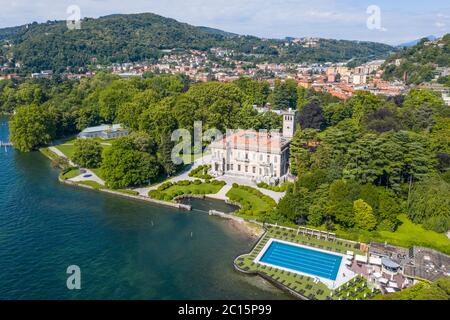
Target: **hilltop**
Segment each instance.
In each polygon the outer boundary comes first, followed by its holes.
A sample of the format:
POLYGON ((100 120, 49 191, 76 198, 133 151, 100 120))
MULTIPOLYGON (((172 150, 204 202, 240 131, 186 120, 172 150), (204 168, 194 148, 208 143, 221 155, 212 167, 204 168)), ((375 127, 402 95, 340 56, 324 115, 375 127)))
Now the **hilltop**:
POLYGON ((383 68, 385 70, 384 77, 387 80, 396 80, 406 79, 406 84, 418 84, 430 81, 436 76, 441 78, 440 69, 450 68, 450 33, 439 39, 431 40, 424 38, 418 44, 412 47, 403 49, 387 59, 383 68))

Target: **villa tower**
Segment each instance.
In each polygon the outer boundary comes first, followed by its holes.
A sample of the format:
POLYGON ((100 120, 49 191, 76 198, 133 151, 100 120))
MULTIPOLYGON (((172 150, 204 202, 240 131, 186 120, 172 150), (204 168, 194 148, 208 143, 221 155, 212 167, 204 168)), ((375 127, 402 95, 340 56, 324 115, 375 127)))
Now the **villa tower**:
POLYGON ((287 110, 289 111, 283 112, 283 129, 282 133, 283 137, 285 137, 289 139, 292 139, 294 135, 296 128, 296 111, 291 109, 287 110))

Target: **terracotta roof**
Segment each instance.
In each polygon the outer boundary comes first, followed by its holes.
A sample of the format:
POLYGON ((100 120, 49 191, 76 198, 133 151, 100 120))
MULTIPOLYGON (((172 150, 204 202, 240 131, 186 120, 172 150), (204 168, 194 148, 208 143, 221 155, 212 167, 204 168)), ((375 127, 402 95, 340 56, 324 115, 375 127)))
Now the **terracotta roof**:
POLYGON ((279 133, 264 132, 260 132, 251 130, 240 130, 238 131, 227 135, 220 140, 214 142, 211 146, 213 148, 219 148, 224 149, 227 147, 235 149, 244 150, 255 150, 259 151, 275 153, 279 153, 286 146, 290 144, 290 139, 283 136, 279 133))

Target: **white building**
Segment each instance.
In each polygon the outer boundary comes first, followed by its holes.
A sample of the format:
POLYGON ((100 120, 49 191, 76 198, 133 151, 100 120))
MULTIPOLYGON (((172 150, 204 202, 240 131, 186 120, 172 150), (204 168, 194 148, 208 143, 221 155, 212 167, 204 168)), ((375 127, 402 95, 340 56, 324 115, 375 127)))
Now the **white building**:
POLYGON ((86 139, 87 138, 93 138, 98 137, 104 139, 108 139, 115 138, 128 135, 128 130, 123 128, 121 124, 114 124, 112 125, 103 125, 92 127, 88 127, 78 134, 78 138, 86 139))
POLYGON ((448 106, 450 106, 450 94, 448 93, 442 93, 442 99, 443 99, 445 104, 448 106))
POLYGON ((255 182, 265 182, 273 185, 286 180, 289 169, 289 147, 296 128, 296 112, 290 110, 283 113, 283 132, 259 132, 251 130, 238 130, 211 144, 211 166, 212 174, 216 176, 226 175, 249 179, 255 182))

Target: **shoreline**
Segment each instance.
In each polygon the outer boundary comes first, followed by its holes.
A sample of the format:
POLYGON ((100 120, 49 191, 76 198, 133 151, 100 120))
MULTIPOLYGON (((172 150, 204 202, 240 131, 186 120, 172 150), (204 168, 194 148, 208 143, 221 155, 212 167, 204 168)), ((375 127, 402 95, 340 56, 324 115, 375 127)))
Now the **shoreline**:
POLYGON ((59 182, 64 184, 83 188, 95 191, 97 191, 117 196, 134 200, 138 200, 148 202, 153 204, 160 205, 177 209, 181 211, 191 211, 191 206, 177 203, 166 202, 157 200, 147 197, 139 196, 123 193, 117 191, 99 188, 95 188, 91 186, 78 183, 69 180, 65 180, 58 177, 59 182))
MULTIPOLYGON (((154 199, 140 195, 133 195, 112 190, 100 188, 95 188, 91 186, 74 182, 75 181, 65 180, 58 177, 59 182, 64 184, 104 193, 134 200, 142 201, 157 205, 169 207, 183 211, 192 211, 192 206, 176 202, 168 202, 154 199)), ((223 215, 217 215, 223 220, 227 220, 230 227, 247 236, 250 240, 255 241, 259 239, 265 232, 261 224, 238 217, 231 214, 227 214, 223 215)), ((240 207, 242 206, 238 203, 233 203, 231 200, 218 198, 213 195, 203 195, 199 196, 191 195, 183 195, 185 196, 180 196, 178 200, 185 198, 208 199, 219 200, 240 207)), ((39 149, 40 153, 50 160, 54 160, 49 154, 41 149, 39 149)), ((47 151, 57 157, 61 157, 49 149, 47 151)))
POLYGON ((246 221, 244 221, 240 222, 233 219, 227 219, 225 220, 229 220, 229 224, 233 229, 245 234, 251 239, 254 241, 258 240, 265 232, 262 226, 261 226, 257 224, 246 221))
MULTIPOLYGON (((63 184, 71 186, 83 188, 88 190, 101 192, 120 197, 135 200, 141 201, 157 205, 169 207, 183 211, 192 211, 192 206, 180 203, 175 203, 157 200, 153 199, 149 197, 137 196, 106 189, 92 187, 92 186, 80 184, 72 181, 62 179, 58 176, 58 181, 63 184)), ((241 218, 230 215, 227 217, 217 216, 223 220, 226 220, 230 227, 247 236, 253 241, 257 240, 264 234, 264 230, 262 226, 256 223, 245 220, 241 218)), ((204 196, 203 197, 199 197, 196 199, 205 199, 208 197, 204 196)), ((43 153, 47 158, 51 160, 49 156, 43 153)))

